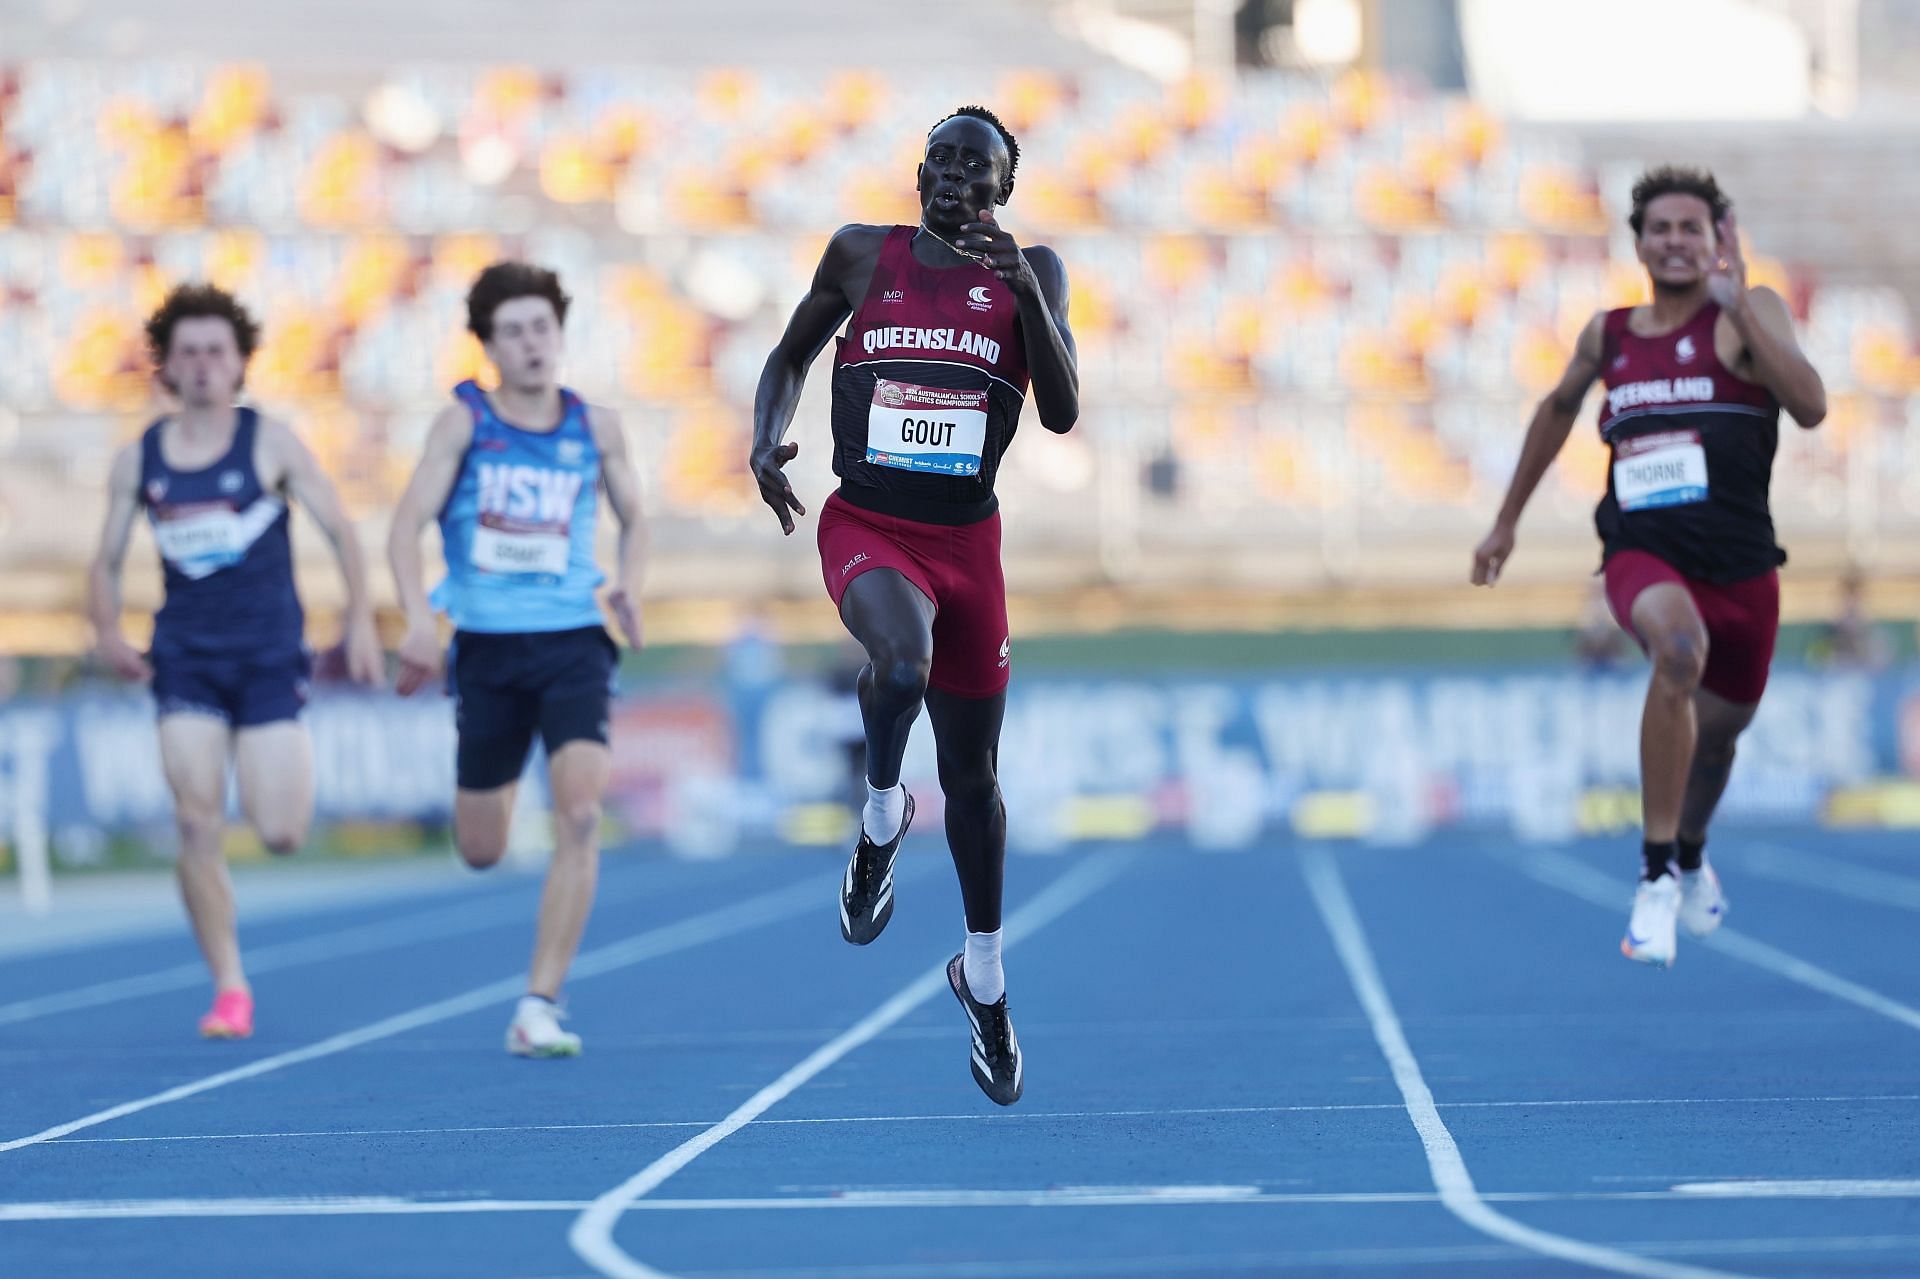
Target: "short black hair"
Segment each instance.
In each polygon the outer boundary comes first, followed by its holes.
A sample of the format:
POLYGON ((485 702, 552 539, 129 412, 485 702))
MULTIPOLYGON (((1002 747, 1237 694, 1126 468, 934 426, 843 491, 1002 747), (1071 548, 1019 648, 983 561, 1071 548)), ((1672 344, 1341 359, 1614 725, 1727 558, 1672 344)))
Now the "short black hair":
POLYGON ((1009 167, 1006 177, 1011 180, 1017 168, 1020 152, 1019 145, 1014 135, 990 109, 980 105, 965 105, 939 120, 928 131, 928 137, 941 126, 954 118, 965 117, 981 120, 990 125, 997 131, 1007 148, 1009 156, 1009 167))
POLYGON ((226 320, 231 326, 243 365, 257 349, 261 327, 244 306, 231 294, 215 285, 187 283, 175 286, 146 322, 145 328, 150 354, 156 368, 164 365, 169 355, 171 339, 176 325, 183 320, 193 318, 217 318, 226 320))
POLYGON ((477 277, 466 298, 468 329, 483 343, 491 339, 494 315, 499 306, 516 298, 529 296, 546 298, 553 307, 557 320, 564 325, 571 299, 561 287, 558 275, 554 271, 520 261, 501 261, 489 265, 477 277))
POLYGON ((1646 171, 1634 185, 1631 195, 1632 204, 1628 222, 1637 240, 1642 233, 1647 208, 1654 199, 1666 194, 1684 194, 1701 198, 1708 206, 1716 234, 1719 223, 1726 218, 1732 207, 1732 202, 1722 191, 1712 173, 1703 169, 1667 165, 1646 171))

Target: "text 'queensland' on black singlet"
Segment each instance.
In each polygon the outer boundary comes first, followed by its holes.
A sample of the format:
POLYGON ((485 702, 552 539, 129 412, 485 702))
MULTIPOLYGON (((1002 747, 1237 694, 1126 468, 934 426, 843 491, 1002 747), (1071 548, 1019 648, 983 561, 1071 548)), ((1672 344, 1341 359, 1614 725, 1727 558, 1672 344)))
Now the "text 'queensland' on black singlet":
POLYGON ((1029 379, 1013 290, 990 271, 974 263, 945 269, 928 267, 914 259, 911 245, 919 227, 896 226, 885 237, 869 288, 837 348, 832 387, 833 466, 846 501, 879 513, 926 523, 960 525, 988 518, 995 510, 994 482, 1000 461, 1015 432, 1029 379))
POLYGON ((1604 558, 1631 548, 1653 554, 1688 577, 1720 584, 1760 576, 1786 561, 1776 541, 1769 506, 1771 468, 1777 445, 1779 404, 1765 388, 1733 376, 1718 360, 1713 337, 1720 307, 1710 301, 1677 330, 1654 337, 1635 335, 1628 326, 1632 307, 1608 311, 1604 321, 1602 376, 1606 394, 1597 425, 1611 453, 1607 492, 1595 511, 1604 558))

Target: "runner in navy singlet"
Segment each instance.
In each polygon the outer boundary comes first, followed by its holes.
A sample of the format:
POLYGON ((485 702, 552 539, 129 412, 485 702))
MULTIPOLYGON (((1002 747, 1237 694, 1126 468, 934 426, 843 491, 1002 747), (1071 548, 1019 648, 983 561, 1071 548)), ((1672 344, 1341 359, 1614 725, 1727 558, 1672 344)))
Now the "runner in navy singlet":
POLYGON ((349 676, 362 683, 378 681, 382 662, 357 538, 332 486, 306 448, 284 424, 234 403, 259 331, 250 316, 230 295, 209 285, 175 288, 146 326, 159 382, 180 404, 117 454, 111 467, 109 512, 90 580, 90 609, 102 657, 123 677, 152 682, 163 765, 175 804, 181 846, 177 865, 183 898, 215 985, 215 1005, 199 1024, 207 1038, 240 1038, 252 1033, 252 996, 240 961, 231 888, 222 851, 228 763, 234 764, 242 810, 269 850, 289 853, 305 839, 313 808, 313 754, 300 715, 309 671, 289 540, 289 499, 305 507, 332 543, 347 584, 345 655, 349 676), (120 577, 133 520, 144 508, 164 567, 165 601, 155 619, 150 652, 144 657, 122 638, 120 577))
POLYGON ((1752 720, 1766 683, 1778 621, 1777 567, 1787 558, 1775 541, 1768 501, 1780 408, 1809 429, 1826 416, 1822 379, 1798 348, 1785 302, 1768 287, 1749 288, 1730 204, 1709 173, 1662 167, 1636 183, 1629 222, 1652 286, 1652 303, 1594 315, 1562 379, 1534 414, 1507 496, 1492 531, 1475 552, 1473 581, 1491 585, 1510 556, 1519 514, 1566 438, 1593 380, 1605 384, 1598 427, 1613 456, 1607 491, 1596 512, 1607 595, 1617 620, 1646 650, 1654 664, 1642 719, 1643 873, 1621 951, 1632 959, 1663 966, 1673 961, 1677 924, 1699 937, 1718 927, 1727 909, 1718 879, 1703 855, 1708 823, 1729 778, 1737 737, 1752 720))
POLYGON ((1012 194, 1019 145, 986 109, 966 106, 931 129, 916 179, 923 214, 919 226, 844 226, 835 235, 758 384, 751 470, 787 534, 804 511, 782 470, 799 446, 784 442, 810 364, 843 321, 850 321, 837 344, 832 393, 833 466, 842 483, 821 510, 818 537, 824 580, 846 626, 868 655, 858 686, 867 740, 868 800, 841 893, 841 929, 847 941, 864 945, 879 935, 892 914, 894 861, 914 810, 899 778, 908 733, 924 703, 934 729, 948 840, 963 894, 966 945, 948 966, 949 982, 972 1024, 972 1075, 993 1101, 1011 1105, 1023 1089, 1020 1053, 1008 1019, 999 949, 1006 820, 994 770, 1011 661, 994 479, 1030 386, 1042 426, 1064 434, 1078 417, 1078 383, 1064 267, 1052 249, 1018 245, 992 215, 1012 194))

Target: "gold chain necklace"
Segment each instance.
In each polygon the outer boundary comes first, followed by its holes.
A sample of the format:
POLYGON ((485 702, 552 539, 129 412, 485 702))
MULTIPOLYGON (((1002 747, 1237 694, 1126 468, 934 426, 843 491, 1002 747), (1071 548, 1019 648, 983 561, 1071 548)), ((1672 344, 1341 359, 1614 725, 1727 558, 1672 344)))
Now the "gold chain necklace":
POLYGON ((960 256, 964 257, 987 269, 993 269, 993 263, 990 255, 963 249, 923 224, 918 229, 924 231, 960 256))

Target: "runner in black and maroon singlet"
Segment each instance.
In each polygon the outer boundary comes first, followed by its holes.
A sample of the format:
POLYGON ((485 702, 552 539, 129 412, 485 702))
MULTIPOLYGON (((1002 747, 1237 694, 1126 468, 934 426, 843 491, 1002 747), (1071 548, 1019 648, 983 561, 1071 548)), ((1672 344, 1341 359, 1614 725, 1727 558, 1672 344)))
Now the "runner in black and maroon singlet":
POLYGON ((1777 567, 1787 559, 1775 540, 1768 499, 1780 408, 1809 429, 1827 413, 1824 384, 1797 345, 1785 302, 1768 287, 1749 288, 1730 203, 1709 173, 1668 167, 1649 172, 1635 185, 1629 222, 1652 285, 1652 303, 1594 315, 1558 385, 1537 408, 1495 527, 1475 552, 1473 581, 1491 585, 1511 553, 1518 516, 1564 442, 1592 381, 1602 378, 1606 392, 1598 423, 1613 456, 1608 489, 1596 512, 1608 599, 1617 620, 1646 650, 1654 664, 1640 730, 1645 865, 1621 951, 1630 958, 1664 967, 1674 958, 1677 923, 1699 937, 1718 927, 1727 909, 1718 878, 1703 856, 1708 823, 1729 778, 1737 737, 1752 720, 1766 683, 1778 622, 1777 567))
POLYGON ((1008 1018, 1000 954, 1005 820, 995 767, 1011 661, 994 479, 1030 385, 1043 427, 1063 434, 1078 417, 1078 382, 1064 268, 1050 248, 1018 245, 992 214, 1012 193, 1018 143, 990 111, 968 106, 934 125, 916 174, 922 215, 920 226, 845 226, 835 233, 758 386, 751 467, 763 497, 791 535, 794 514, 805 514, 781 468, 797 454, 798 444, 783 443, 811 362, 842 322, 852 317, 837 345, 832 392, 833 466, 842 483, 821 511, 818 537, 826 588, 869 659, 858 684, 867 740, 868 801, 841 893, 841 929, 848 942, 865 945, 879 935, 892 914, 894 861, 913 812, 899 776, 909 731, 924 702, 934 729, 949 844, 965 905, 967 941, 948 966, 949 980, 973 1027, 972 1073, 989 1098, 1011 1105, 1022 1093, 1022 1058, 1008 1018))

